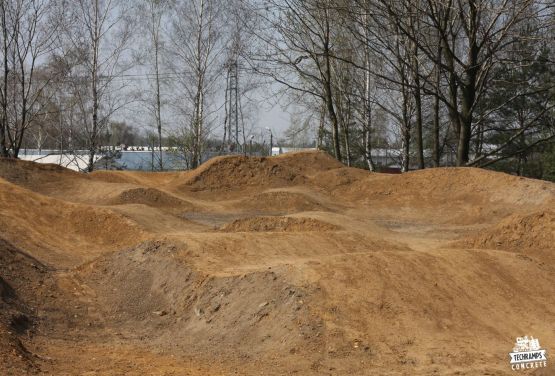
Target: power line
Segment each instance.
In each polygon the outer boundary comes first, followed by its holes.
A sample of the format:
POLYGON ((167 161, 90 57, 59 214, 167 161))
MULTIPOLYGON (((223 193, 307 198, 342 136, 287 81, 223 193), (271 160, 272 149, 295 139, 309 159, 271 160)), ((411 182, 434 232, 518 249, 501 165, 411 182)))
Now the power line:
MULTIPOLYGON (((182 78, 195 78, 196 74, 189 72, 164 72, 157 75, 154 73, 119 74, 109 75, 98 75, 98 81, 111 81, 115 80, 132 81, 149 81, 158 79, 163 80, 182 78)), ((35 76, 31 79, 36 82, 43 82, 63 84, 66 83, 90 83, 93 81, 90 76, 86 75, 80 76, 71 76, 60 79, 56 79, 45 77, 39 77, 35 76)), ((246 68, 239 67, 235 68, 239 71, 245 72, 250 71, 246 68)), ((26 78, 26 83, 28 83, 30 79, 26 78)))

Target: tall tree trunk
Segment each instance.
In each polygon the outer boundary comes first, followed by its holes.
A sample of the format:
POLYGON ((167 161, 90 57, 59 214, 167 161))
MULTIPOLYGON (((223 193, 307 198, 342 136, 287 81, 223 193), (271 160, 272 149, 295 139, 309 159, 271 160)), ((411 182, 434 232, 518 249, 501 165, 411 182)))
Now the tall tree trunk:
POLYGON ((204 113, 204 93, 202 90, 200 93, 199 103, 198 120, 197 124, 198 128, 196 134, 197 132, 197 137, 196 141, 197 147, 197 159, 196 163, 198 167, 202 161, 202 151, 203 153, 202 146, 203 133, 204 113))
POLYGON ((372 140, 371 136, 372 128, 372 111, 370 97, 370 83, 369 60, 367 56, 367 69, 365 73, 366 78, 365 89, 365 109, 364 107, 365 114, 364 133, 364 137, 365 157, 368 168, 371 172, 375 171, 375 166, 371 156, 372 148, 372 140))
MULTIPOLYGON (((371 89, 370 60, 370 53, 368 45, 366 45, 365 52, 365 82, 364 105, 364 139, 365 157, 368 168, 371 172, 375 171, 375 166, 373 162, 371 153, 372 149, 372 137, 371 139, 372 124, 371 89)), ((370 40, 370 31, 369 18, 367 14, 365 14, 364 19, 365 35, 367 40, 370 40)))
MULTIPOLYGON (((441 154, 440 149, 440 106, 441 74, 442 46, 440 42, 438 42, 437 55, 438 62, 435 66, 435 95, 433 105, 433 144, 432 151, 433 167, 439 167, 440 165, 441 154)), ((438 41, 440 40, 441 36, 438 34, 438 41)))
POLYGON ((415 101, 416 113, 416 133, 417 161, 419 170, 425 168, 424 158, 423 135, 422 104, 418 78, 415 81, 414 97, 415 101))
MULTIPOLYGON (((18 158, 20 149, 23 141, 25 131, 27 126, 28 104, 26 89, 27 81, 31 80, 31 77, 27 77, 26 65, 24 60, 19 55, 19 73, 21 81, 20 93, 21 99, 20 120, 19 127, 16 127, 14 142, 12 148, 13 157, 18 158)), ((20 48, 18 45, 18 49, 20 48)))
POLYGON ((202 124, 201 126, 202 118, 202 100, 203 102, 202 93, 202 82, 199 77, 197 84, 197 92, 195 96, 194 107, 195 105, 195 111, 192 125, 193 131, 193 141, 191 167, 194 168, 198 167, 200 164, 200 155, 201 151, 200 148, 201 134, 202 124))
POLYGON ((452 127, 455 131, 455 133, 457 140, 460 138, 461 128, 461 121, 458 110, 458 86, 455 69, 454 56, 451 55, 450 48, 447 41, 443 39, 445 45, 443 49, 445 57, 445 64, 447 68, 448 72, 448 85, 449 97, 448 114, 452 127))
MULTIPOLYGON (((367 123, 364 128, 364 138, 365 154, 365 158, 368 168, 371 172, 375 171, 375 167, 374 163, 372 159, 371 150, 372 150, 371 143, 371 124, 367 123)), ((367 121, 371 122, 371 118, 369 117, 368 116, 367 121)))
POLYGON ((97 86, 95 81, 93 78, 93 105, 92 124, 92 128, 90 138, 89 153, 88 172, 92 172, 94 169, 95 156, 97 151, 97 142, 98 120, 98 99, 97 86))
POLYGON ((4 67, 3 71, 2 94, 1 113, 0 136, 0 157, 9 157, 6 136, 8 124, 8 79, 9 72, 8 57, 8 30, 6 10, 6 5, 4 1, 0 2, 0 7, 2 14, 2 32, 3 42, 2 46, 4 58, 3 61, 4 67))
POLYGON ((194 135, 193 145, 192 168, 195 168, 200 165, 202 157, 202 152, 201 148, 202 140, 202 136, 204 117, 203 119, 204 111, 204 74, 205 70, 203 66, 202 56, 203 50, 202 36, 204 31, 204 20, 205 4, 204 0, 201 0, 200 7, 200 13, 198 18, 196 55, 197 84, 194 107, 193 137, 194 135))
POLYGON ((335 158, 339 161, 342 161, 339 132, 339 124, 333 101, 332 78, 330 55, 330 29, 328 8, 326 9, 325 24, 326 28, 324 38, 324 51, 323 55, 325 66, 324 89, 325 99, 328 112, 332 127, 332 135, 335 158))
POLYGON ((477 131, 474 143, 475 154, 473 159, 479 158, 482 156, 484 137, 483 124, 481 123, 477 125, 477 131))
MULTIPOLYGON (((420 79, 419 74, 418 47, 417 42, 413 40, 410 41, 412 53, 410 58, 411 64, 411 69, 413 84, 414 85, 413 90, 414 101, 416 113, 416 140, 417 164, 419 169, 425 169, 424 156, 423 133, 422 106, 420 79)), ((415 15, 411 14, 409 20, 411 29, 414 30, 419 25, 415 25, 415 15)), ((417 34, 415 30, 414 34, 417 34)))
MULTIPOLYGON (((221 155, 224 151, 228 151, 230 149, 226 146, 227 144, 228 131, 229 115, 228 105, 229 89, 230 91, 229 83, 230 79, 229 68, 226 77, 225 95, 224 102, 224 131, 221 149, 220 148, 220 153, 221 155)), ((229 137, 231 137, 231 128, 229 131, 229 137)))
POLYGON ((457 157, 457 166, 463 166, 467 164, 469 160, 470 147, 473 118, 473 110, 476 93, 476 86, 475 88, 476 78, 474 68, 470 68, 466 75, 467 79, 462 89, 461 104, 461 113, 460 130, 458 142, 457 157))
POLYGON ((63 128, 62 107, 59 95, 57 97, 57 102, 59 113, 58 112, 58 117, 60 133, 60 148, 59 146, 60 155, 59 164, 61 165, 64 152, 64 145, 63 128))
POLYGON ((99 31, 99 0, 95 0, 93 32, 93 57, 91 77, 92 83, 92 98, 93 102, 92 115, 92 128, 89 137, 89 160, 87 168, 88 172, 92 172, 94 169, 95 156, 97 151, 98 135, 98 112, 99 108, 98 87, 98 69, 99 47, 100 34, 99 31))
POLYGON ((323 149, 324 134, 325 126, 326 108, 325 101, 324 101, 320 110, 320 119, 318 131, 317 148, 319 149, 323 149))
POLYGON ((401 74, 402 88, 401 86, 403 104, 402 105, 402 155, 401 172, 408 172, 410 168, 410 153, 411 131, 411 120, 409 112, 409 90, 406 84, 406 79, 404 73, 401 74))
POLYGON ((399 66, 400 91, 402 98, 401 106, 402 110, 400 121, 401 121, 401 140, 402 144, 401 159, 401 172, 408 172, 410 167, 410 152, 411 130, 411 119, 410 102, 411 98, 410 79, 410 70, 408 73, 406 69, 411 69, 410 64, 411 56, 410 58, 411 51, 407 49, 404 42, 398 37, 395 38, 395 49, 397 61, 399 66))
POLYGON ((408 112, 407 103, 408 99, 406 94, 403 94, 404 98, 403 112, 402 117, 403 121, 402 128, 402 155, 401 172, 408 172, 410 168, 410 152, 411 130, 411 121, 408 112))
POLYGON ((163 162, 162 139, 162 131, 161 108, 161 97, 159 67, 159 42, 158 37, 156 37, 155 46, 155 60, 156 82, 156 114, 157 122, 158 138, 159 160, 159 167, 160 171, 163 171, 163 162))
POLYGON ((470 143, 471 136, 472 114, 469 106, 470 100, 464 97, 468 94, 463 94, 462 106, 461 111, 461 115, 462 119, 458 142, 457 155, 457 166, 464 166, 469 161, 470 143))
POLYGON ((433 144, 432 151, 433 167, 439 167, 441 158, 440 145, 440 130, 439 101, 440 101, 437 95, 434 99, 433 110, 433 144))
POLYGON ((457 165, 462 166, 467 165, 469 158, 474 106, 476 97, 477 74, 480 69, 478 61, 479 46, 477 41, 478 23, 478 6, 475 0, 469 0, 469 12, 467 29, 468 39, 467 63, 465 67, 464 82, 462 86, 460 134, 459 134, 457 154, 457 165))
POLYGON ((343 131, 345 146, 345 150, 346 164, 349 168, 351 165, 351 161, 350 142, 349 127, 348 122, 343 124, 343 131))
POLYGON ((462 90, 461 117, 461 130, 459 134, 459 139, 457 147, 457 166, 463 166, 467 164, 469 160, 470 150, 470 142, 472 127, 472 108, 476 94, 474 88, 465 85, 462 90))
POLYGON ((5 122, 3 118, 1 123, 0 126, 0 157, 8 157, 8 152, 6 146, 5 126, 5 122))
POLYGON ((326 104, 332 127, 332 138, 334 150, 335 157, 338 161, 342 160, 340 144, 339 133, 339 128, 338 119, 334 107, 332 94, 331 87, 331 82, 327 81, 325 84, 326 104))
MULTIPOLYGON (((342 83, 339 91, 343 92, 345 96, 345 103, 338 98, 337 104, 337 108, 341 108, 340 116, 343 133, 345 149, 345 162, 348 167, 351 167, 352 159, 350 144, 350 128, 352 113, 352 109, 350 95, 343 87, 342 89, 342 83)), ((343 80, 340 77, 339 80, 343 80)))

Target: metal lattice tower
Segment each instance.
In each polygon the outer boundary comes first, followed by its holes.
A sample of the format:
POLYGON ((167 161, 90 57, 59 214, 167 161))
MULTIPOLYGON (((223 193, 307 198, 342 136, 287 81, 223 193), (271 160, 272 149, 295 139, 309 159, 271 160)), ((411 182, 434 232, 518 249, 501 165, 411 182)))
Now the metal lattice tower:
POLYGON ((229 106, 230 112, 230 135, 234 134, 235 151, 239 151, 239 144, 240 146, 239 137, 239 84, 238 65, 236 60, 230 64, 229 71, 230 83, 229 87, 230 93, 229 92, 230 108, 229 106))
POLYGON ((224 143, 228 151, 232 150, 236 153, 241 145, 239 141, 240 129, 240 114, 241 110, 239 88, 239 82, 238 65, 237 60, 233 59, 226 65, 227 69, 226 100, 226 114, 224 134, 224 143))

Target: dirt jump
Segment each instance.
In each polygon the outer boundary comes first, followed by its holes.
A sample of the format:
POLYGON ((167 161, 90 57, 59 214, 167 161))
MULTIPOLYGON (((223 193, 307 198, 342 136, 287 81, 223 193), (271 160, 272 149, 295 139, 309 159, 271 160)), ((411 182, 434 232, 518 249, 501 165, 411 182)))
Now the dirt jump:
POLYGON ((555 375, 555 195, 555 184, 474 168, 436 168, 396 175, 373 173, 344 166, 322 152, 305 152, 265 158, 231 156, 214 158, 193 171, 158 173, 99 171, 89 174, 76 173, 60 167, 13 160, 0 160, 0 375, 515 375, 508 358, 517 337, 534 336, 548 353, 547 365, 517 371, 522 374, 555 375))

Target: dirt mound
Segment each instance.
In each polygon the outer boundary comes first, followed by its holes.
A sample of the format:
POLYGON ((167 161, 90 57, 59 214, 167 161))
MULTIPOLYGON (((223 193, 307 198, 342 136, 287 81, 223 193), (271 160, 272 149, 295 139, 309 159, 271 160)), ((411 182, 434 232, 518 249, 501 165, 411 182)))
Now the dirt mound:
POLYGON ((214 158, 205 163, 186 177, 186 182, 178 185, 176 189, 196 191, 220 191, 244 189, 246 187, 282 187, 301 184, 307 181, 307 176, 312 174, 341 166, 341 164, 322 152, 306 152, 289 155, 285 154, 280 156, 268 158, 262 157, 227 156, 214 158))
POLYGON ((407 203, 418 206, 432 205, 448 201, 488 202, 492 201, 516 205, 539 205, 555 198, 555 184, 548 182, 514 176, 503 173, 474 168, 435 168, 410 172, 405 174, 394 175, 382 174, 371 174, 365 179, 356 181, 347 186, 338 188, 337 192, 341 194, 348 194, 350 198, 358 198, 375 203, 396 201, 400 204, 407 203))
POLYGON ((92 210, 89 208, 78 206, 70 210, 67 217, 69 224, 63 222, 59 224, 68 228, 78 236, 100 247, 119 248, 136 241, 142 237, 142 231, 124 217, 110 211, 104 210, 92 210))
POLYGON ((233 206, 238 209, 259 212, 284 213, 288 213, 308 211, 315 211, 326 210, 326 207, 321 203, 303 193, 287 191, 268 191, 253 195, 253 196, 241 200, 233 206))
POLYGON ((32 253, 38 258, 50 262, 74 262, 96 256, 99 252, 118 248, 142 241, 145 237, 145 233, 131 221, 120 215, 106 209, 85 205, 70 203, 38 194, 7 182, 0 179, 0 226, 3 236, 19 247, 32 253))
POLYGON ((185 201, 160 190, 153 188, 144 188, 135 188, 126 190, 118 194, 118 196, 110 200, 109 204, 113 205, 130 204, 141 204, 153 207, 168 208, 173 208, 182 210, 187 208, 190 209, 194 206, 185 201))
POLYGON ((163 242, 147 242, 138 247, 104 256, 77 269, 78 278, 90 288, 104 310, 111 329, 125 333, 125 335, 161 348, 178 348, 187 354, 198 353, 215 357, 244 354, 267 356, 270 352, 274 354, 289 355, 292 350, 303 354, 313 348, 318 327, 310 315, 308 309, 310 302, 307 292, 301 287, 293 285, 286 280, 280 270, 267 270, 226 277, 217 277, 206 275, 187 264, 181 256, 182 250, 177 246, 163 242))
POLYGON ((287 153, 276 156, 272 158, 282 165, 301 170, 306 175, 310 176, 324 171, 344 167, 344 165, 323 151, 313 150, 315 151, 310 151, 287 153))
POLYGON ((271 186, 276 187, 293 185, 303 183, 306 179, 301 170, 280 164, 275 159, 269 158, 248 157, 236 156, 226 156, 213 158, 195 170, 186 182, 177 187, 179 190, 202 191, 219 191, 243 189, 246 187, 256 187, 271 186))
POLYGON ((88 179, 87 175, 53 164, 43 164, 15 159, 8 158, 0 158, 0 177, 10 182, 27 188, 34 191, 41 191, 43 185, 53 183, 60 183, 65 180, 88 179))
POLYGON ((529 254, 543 254, 555 257, 553 253, 555 250, 555 211, 541 211, 524 215, 518 214, 514 214, 506 218, 496 225, 467 238, 459 241, 454 244, 460 247, 507 250, 529 254))
POLYGON ((531 208, 540 208, 555 204, 555 184, 548 182, 514 176, 502 173, 473 168, 436 168, 417 171, 399 175, 371 174, 365 178, 346 185, 342 185, 330 191, 336 198, 348 204, 365 205, 382 208, 390 208, 394 211, 402 210, 408 213, 412 212, 415 217, 427 217, 433 221, 465 225, 480 223, 491 223, 510 214, 515 210, 527 210, 531 208))
POLYGON ((311 218, 289 217, 284 217, 270 216, 268 217, 254 217, 242 219, 238 219, 229 224, 222 226, 221 231, 228 232, 319 232, 336 231, 340 229, 337 226, 311 218))

